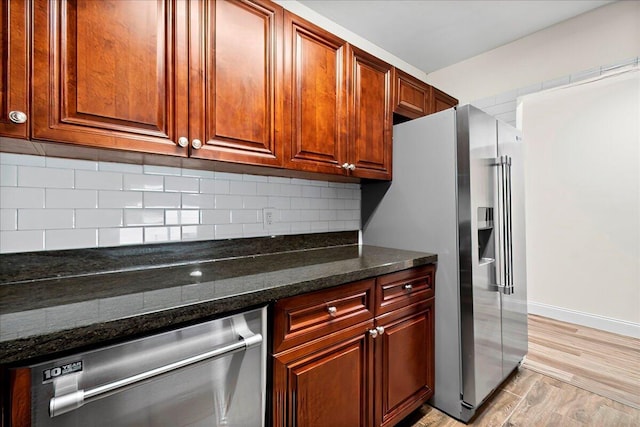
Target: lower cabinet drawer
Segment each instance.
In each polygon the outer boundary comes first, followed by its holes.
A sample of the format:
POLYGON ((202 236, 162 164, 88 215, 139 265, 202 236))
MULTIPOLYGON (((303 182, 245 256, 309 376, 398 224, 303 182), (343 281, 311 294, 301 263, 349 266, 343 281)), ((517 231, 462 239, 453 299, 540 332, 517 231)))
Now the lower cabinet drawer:
POLYGON ((376 279, 369 279, 336 287, 284 299, 276 302, 274 313, 273 352, 276 353, 324 336, 350 326, 373 318, 374 312, 374 302, 373 293, 376 279))
POLYGON ((434 296, 435 274, 436 266, 432 264, 424 266, 410 269, 386 275, 377 278, 376 304, 376 315, 386 313, 409 305, 434 296))

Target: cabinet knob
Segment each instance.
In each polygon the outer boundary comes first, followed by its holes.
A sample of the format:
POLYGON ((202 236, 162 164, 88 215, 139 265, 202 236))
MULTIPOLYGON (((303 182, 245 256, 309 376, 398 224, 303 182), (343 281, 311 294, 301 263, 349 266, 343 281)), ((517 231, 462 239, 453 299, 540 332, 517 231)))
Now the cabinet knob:
POLYGON ((356 169, 356 166, 353 164, 349 164, 347 167, 348 170, 352 171, 356 169))
POLYGON ((369 333, 372 338, 376 338, 377 337, 379 333, 377 329, 377 328, 375 329, 371 329, 370 328, 369 333))
POLYGON ((378 334, 380 335, 384 334, 385 329, 384 328, 383 326, 379 326, 375 328, 378 334))
POLYGON ((178 143, 179 146, 185 148, 183 147, 187 147, 189 144, 188 138, 183 136, 179 138, 177 143, 178 143))
POLYGON ((350 166, 348 163, 343 163, 341 166, 343 169, 348 170, 350 166))
POLYGON ((202 146, 202 142, 198 139, 194 139, 192 142, 192 147, 195 149, 200 149, 202 146))
POLYGON ((412 290, 412 284, 408 283, 403 286, 403 287, 405 290, 410 291, 412 290))
POLYGON ((335 316, 337 312, 337 308, 334 306, 329 306, 327 309, 329 315, 331 316, 335 316))
POLYGON ((27 120, 27 116, 24 112, 18 111, 10 111, 9 114, 9 118, 13 123, 17 124, 21 124, 26 122, 27 120))

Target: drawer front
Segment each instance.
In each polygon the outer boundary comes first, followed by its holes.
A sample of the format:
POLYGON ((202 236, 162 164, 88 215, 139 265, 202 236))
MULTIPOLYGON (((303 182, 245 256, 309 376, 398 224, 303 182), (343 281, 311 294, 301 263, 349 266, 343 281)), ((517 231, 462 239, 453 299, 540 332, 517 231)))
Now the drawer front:
POLYGON ((434 264, 406 270, 379 277, 377 280, 376 303, 376 315, 381 314, 416 303, 434 296, 435 276, 436 267, 434 264))
POLYGON ((275 305, 274 315, 273 352, 276 353, 324 336, 344 328, 372 318, 374 314, 374 300, 373 295, 375 283, 375 279, 370 279, 280 300, 275 305))

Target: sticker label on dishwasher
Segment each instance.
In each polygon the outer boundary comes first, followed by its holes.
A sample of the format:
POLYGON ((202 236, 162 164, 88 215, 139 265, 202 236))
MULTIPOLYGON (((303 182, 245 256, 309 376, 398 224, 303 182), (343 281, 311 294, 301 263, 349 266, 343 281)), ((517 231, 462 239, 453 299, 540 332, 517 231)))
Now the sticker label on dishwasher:
POLYGON ((83 369, 83 363, 80 359, 80 361, 76 361, 66 364, 50 368, 43 371, 43 384, 50 382, 54 380, 59 377, 70 374, 82 371, 83 369))

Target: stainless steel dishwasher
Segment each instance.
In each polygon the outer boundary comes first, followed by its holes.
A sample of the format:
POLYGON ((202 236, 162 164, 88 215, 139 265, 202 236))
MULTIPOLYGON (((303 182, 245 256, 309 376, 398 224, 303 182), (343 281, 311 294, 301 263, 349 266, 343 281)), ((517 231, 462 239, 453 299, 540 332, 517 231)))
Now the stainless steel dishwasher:
POLYGON ((169 427, 204 426, 265 426, 266 362, 266 307, 167 332, 31 366, 31 421, 33 426, 165 426, 169 427))

